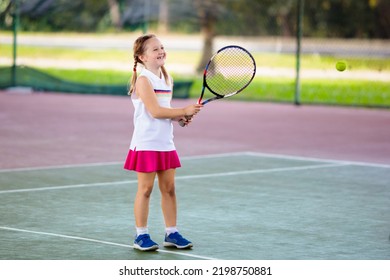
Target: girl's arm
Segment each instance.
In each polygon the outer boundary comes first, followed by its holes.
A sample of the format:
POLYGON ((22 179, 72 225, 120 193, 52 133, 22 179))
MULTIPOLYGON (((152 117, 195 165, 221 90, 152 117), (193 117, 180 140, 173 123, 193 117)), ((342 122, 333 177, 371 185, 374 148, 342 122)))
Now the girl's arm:
POLYGON ((171 108, 161 107, 158 102, 157 98, 151 85, 149 81, 146 77, 142 76, 137 79, 136 85, 138 97, 142 100, 146 108, 152 117, 164 119, 164 118, 175 119, 180 119, 186 116, 190 116, 194 115, 199 112, 202 106, 197 104, 192 105, 182 108, 171 108))

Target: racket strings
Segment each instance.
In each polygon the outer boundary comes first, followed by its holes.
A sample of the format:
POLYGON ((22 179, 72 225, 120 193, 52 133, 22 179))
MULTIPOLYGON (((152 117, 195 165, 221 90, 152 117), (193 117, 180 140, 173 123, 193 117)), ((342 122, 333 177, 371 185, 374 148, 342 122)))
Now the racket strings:
POLYGON ((241 48, 234 47, 230 48, 227 48, 217 53, 213 58, 210 63, 206 73, 206 82, 209 89, 217 94, 225 96, 239 91, 247 86, 251 81, 254 75, 255 69, 255 64, 251 55, 241 48))

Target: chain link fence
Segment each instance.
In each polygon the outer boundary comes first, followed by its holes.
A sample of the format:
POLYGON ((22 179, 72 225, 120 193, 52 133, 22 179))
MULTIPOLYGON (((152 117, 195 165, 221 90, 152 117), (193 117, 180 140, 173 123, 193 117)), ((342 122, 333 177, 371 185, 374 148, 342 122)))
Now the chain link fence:
POLYGON ((265 101, 305 104, 324 104, 348 106, 381 107, 390 107, 390 2, 382 0, 351 1, 347 0, 317 0, 313 1, 295 0, 245 0, 241 1, 225 0, 143 0, 98 0, 76 1, 48 0, 4 0, 0 5, 0 24, 2 28, 0 39, 0 88, 22 86, 40 90, 67 92, 109 94, 126 94, 132 66, 132 44, 137 36, 147 32, 158 34, 168 51, 167 67, 175 78, 175 95, 182 98, 198 95, 202 78, 197 70, 204 50, 205 38, 211 36, 213 52, 224 45, 239 44, 253 53, 258 67, 256 79, 241 98, 265 101), (346 71, 339 71, 334 67, 339 60, 347 64, 346 71))

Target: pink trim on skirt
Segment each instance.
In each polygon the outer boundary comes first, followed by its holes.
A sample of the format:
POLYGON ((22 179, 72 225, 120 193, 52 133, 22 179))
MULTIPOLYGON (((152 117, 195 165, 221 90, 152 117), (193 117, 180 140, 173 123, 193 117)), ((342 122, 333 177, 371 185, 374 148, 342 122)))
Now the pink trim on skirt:
POLYGON ((171 151, 137 151, 129 150, 124 166, 124 169, 131 170, 139 172, 153 172, 171 169, 181 167, 181 164, 177 153, 175 150, 171 151))

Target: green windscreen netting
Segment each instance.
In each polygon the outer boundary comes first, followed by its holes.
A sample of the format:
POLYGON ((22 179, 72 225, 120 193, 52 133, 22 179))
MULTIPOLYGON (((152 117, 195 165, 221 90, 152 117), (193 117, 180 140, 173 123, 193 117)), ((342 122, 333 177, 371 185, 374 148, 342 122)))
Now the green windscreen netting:
MULTIPOLYGON (((63 92, 76 93, 99 94, 122 95, 127 95, 127 85, 125 84, 121 85, 85 84, 68 81, 52 76, 36 69, 25 66, 20 66, 14 67, 0 67, 0 88, 19 87, 27 87, 37 91, 44 91, 63 92)), ((174 83, 174 98, 188 98, 190 88, 192 85, 192 81, 182 81, 174 83)))
POLYGON ((135 39, 142 34, 153 33, 159 37, 168 54, 167 70, 175 79, 174 98, 197 97, 201 88, 202 72, 210 57, 219 49, 228 45, 239 45, 251 52, 257 63, 256 76, 243 94, 233 97, 239 100, 328 105, 390 108, 390 0, 366 0, 362 1, 340 0, 239 0, 81 0, 1 0, 0 5, 0 67, 6 67, 0 74, 0 88, 11 86, 24 86, 39 90, 86 93, 125 94, 134 63, 132 52, 135 39), (346 63, 345 71, 338 71, 335 66, 340 60, 346 63), (44 73, 32 72, 32 68, 44 73))

